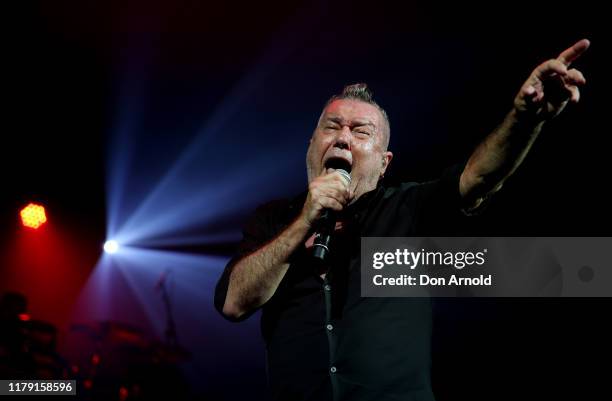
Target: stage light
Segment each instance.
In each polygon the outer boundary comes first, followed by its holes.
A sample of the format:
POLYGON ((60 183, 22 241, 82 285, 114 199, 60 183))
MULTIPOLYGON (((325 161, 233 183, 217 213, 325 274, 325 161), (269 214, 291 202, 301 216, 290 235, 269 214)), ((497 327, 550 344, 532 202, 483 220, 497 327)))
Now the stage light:
POLYGON ((25 313, 22 313, 18 315, 19 320, 24 321, 29 321, 31 320, 31 316, 29 314, 25 313))
POLYGON ((44 224, 47 220, 44 207, 33 203, 29 203, 25 208, 23 208, 20 212, 21 219, 24 226, 30 228, 37 229, 44 224))
POLYGON ((108 240, 110 241, 106 241, 104 245, 104 250, 106 253, 113 254, 117 252, 119 248, 119 245, 117 241, 113 240, 108 240))

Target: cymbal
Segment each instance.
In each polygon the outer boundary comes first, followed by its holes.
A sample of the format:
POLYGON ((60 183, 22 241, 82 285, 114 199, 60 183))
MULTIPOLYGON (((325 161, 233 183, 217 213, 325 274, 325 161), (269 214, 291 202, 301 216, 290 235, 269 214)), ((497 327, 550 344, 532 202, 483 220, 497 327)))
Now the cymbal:
POLYGON ((165 343, 159 342, 154 342, 150 348, 150 352, 161 361, 168 363, 176 363, 185 361, 191 358, 192 355, 190 351, 179 345, 170 345, 165 343))
POLYGON ((149 342, 140 328, 126 323, 115 321, 100 321, 98 322, 76 324, 72 324, 70 330, 74 332, 80 332, 84 333, 91 338, 97 341, 102 341, 114 344, 129 344, 139 346, 147 346, 149 342))

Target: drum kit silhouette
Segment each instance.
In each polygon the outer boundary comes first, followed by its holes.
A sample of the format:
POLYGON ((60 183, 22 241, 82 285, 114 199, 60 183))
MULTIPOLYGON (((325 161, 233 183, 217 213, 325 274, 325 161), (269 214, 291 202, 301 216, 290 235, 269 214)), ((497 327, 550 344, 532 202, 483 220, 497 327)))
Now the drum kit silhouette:
POLYGON ((85 324, 73 324, 70 329, 73 335, 85 337, 77 344, 78 352, 71 367, 71 376, 77 380, 82 394, 96 394, 91 398, 137 399, 153 393, 159 394, 162 383, 167 388, 184 385, 178 365, 190 359, 190 353, 178 344, 149 340, 138 327, 125 323, 114 321, 102 321, 85 324))

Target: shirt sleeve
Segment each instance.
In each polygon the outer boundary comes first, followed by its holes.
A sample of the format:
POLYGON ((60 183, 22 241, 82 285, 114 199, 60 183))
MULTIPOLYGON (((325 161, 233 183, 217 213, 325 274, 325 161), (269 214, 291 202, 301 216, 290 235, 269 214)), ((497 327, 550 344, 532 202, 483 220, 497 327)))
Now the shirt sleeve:
POLYGON ((417 185, 415 189, 415 199, 418 230, 422 235, 443 236, 465 235, 473 226, 474 216, 479 215, 487 205, 483 204, 473 211, 466 213, 460 191, 460 178, 466 163, 458 163, 446 169, 439 179, 417 185))
MULTIPOLYGON (((257 250, 273 238, 272 227, 270 221, 270 205, 265 205, 258 208, 253 215, 249 218, 242 231, 243 237, 238 246, 237 252, 227 264, 215 288, 214 303, 216 309, 223 317, 228 318, 222 312, 223 307, 227 293, 229 282, 229 278, 233 268, 241 259, 257 250)), ((240 320, 246 319, 249 315, 239 319, 240 320)))

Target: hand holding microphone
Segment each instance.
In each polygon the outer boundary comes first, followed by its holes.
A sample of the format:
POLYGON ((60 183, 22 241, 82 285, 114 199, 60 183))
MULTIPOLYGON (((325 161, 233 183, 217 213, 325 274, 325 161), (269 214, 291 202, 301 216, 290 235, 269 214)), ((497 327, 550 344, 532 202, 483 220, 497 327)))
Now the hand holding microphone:
POLYGON ((336 214, 341 211, 350 203, 352 196, 349 189, 351 180, 350 172, 340 168, 328 173, 324 174, 311 181, 309 188, 309 192, 302 212, 302 216, 311 227, 315 227, 316 231, 314 243, 314 257, 320 260, 324 260, 329 252, 329 245, 336 223, 336 214))

